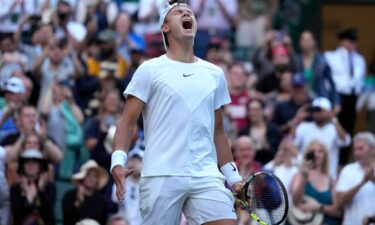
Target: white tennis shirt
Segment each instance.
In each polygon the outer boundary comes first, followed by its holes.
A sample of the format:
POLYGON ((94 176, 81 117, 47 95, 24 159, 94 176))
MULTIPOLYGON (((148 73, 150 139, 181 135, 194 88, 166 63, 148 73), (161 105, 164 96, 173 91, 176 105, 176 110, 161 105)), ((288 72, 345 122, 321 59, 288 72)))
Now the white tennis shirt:
POLYGON ((224 73, 219 67, 200 59, 193 63, 184 63, 170 59, 165 55, 158 57, 145 62, 138 68, 124 93, 125 96, 130 95, 134 96, 146 103, 142 113, 144 122, 145 144, 145 154, 143 160, 142 177, 157 176, 190 176, 194 177, 211 176, 222 176, 217 167, 217 156, 213 140, 215 121, 214 111, 224 105, 230 103, 230 98, 224 73))

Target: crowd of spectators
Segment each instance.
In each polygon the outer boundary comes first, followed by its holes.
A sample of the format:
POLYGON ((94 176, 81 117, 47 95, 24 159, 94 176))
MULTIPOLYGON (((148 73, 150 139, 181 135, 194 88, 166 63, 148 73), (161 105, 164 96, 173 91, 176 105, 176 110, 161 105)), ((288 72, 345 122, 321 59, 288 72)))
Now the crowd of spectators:
MULTIPOLYGON (((158 9, 165 0, 0 0, 0 225, 106 224, 111 225, 139 225, 141 220, 138 202, 139 181, 144 148, 142 117, 140 119, 131 144, 128 166, 134 170, 127 182, 125 202, 118 202, 114 196, 114 184, 109 172, 111 148, 116 123, 125 101, 122 94, 137 67, 146 60, 164 54, 164 48, 158 20, 158 9)), ((225 72, 232 102, 224 108, 225 127, 240 174, 245 179, 255 172, 268 171, 275 173, 285 185, 292 206, 287 224, 329 224, 369 224, 375 216, 375 64, 367 63, 356 47, 359 32, 354 28, 343 29, 338 35, 337 49, 324 52, 319 50, 314 34, 310 31, 301 32, 299 42, 294 44, 287 29, 273 26, 273 19, 280 9, 291 1, 263 0, 189 0, 198 22, 198 30, 195 41, 195 53, 200 57, 222 68, 225 72), (361 109, 367 111, 366 130, 359 132, 356 128, 356 116, 361 109), (308 223, 309 215, 317 216, 308 223)), ((250 217, 238 209, 239 225, 252 225, 250 217)))

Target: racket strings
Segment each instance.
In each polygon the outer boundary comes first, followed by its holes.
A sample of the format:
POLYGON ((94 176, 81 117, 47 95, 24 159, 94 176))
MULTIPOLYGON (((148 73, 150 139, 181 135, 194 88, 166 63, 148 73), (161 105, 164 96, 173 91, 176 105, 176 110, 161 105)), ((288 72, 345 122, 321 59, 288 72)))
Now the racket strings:
POLYGON ((268 174, 262 174, 253 177, 247 189, 246 201, 251 208, 254 213, 262 220, 268 224, 277 224, 282 221, 285 217, 285 213, 288 206, 286 193, 284 193, 284 189, 285 190, 275 178, 268 174))

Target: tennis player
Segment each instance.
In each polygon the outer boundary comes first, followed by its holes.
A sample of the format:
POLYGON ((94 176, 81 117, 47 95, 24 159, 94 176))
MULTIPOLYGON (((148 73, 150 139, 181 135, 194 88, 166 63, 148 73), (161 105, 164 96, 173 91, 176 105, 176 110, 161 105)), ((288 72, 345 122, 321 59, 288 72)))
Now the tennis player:
POLYGON ((223 72, 219 67, 194 56, 193 51, 194 38, 197 30, 197 24, 193 11, 184 1, 179 0, 168 4, 160 11, 160 24, 166 50, 166 54, 145 62, 138 68, 124 94, 127 99, 123 113, 117 124, 113 147, 111 170, 117 189, 116 194, 119 200, 124 199, 125 185, 125 179, 132 171, 125 168, 127 157, 127 151, 130 145, 132 133, 136 126, 136 121, 142 112, 144 122, 145 142, 146 149, 143 160, 140 185, 140 207, 143 220, 142 225, 179 225, 183 211, 190 225, 236 225, 236 215, 233 206, 234 200, 232 192, 224 186, 225 179, 235 194, 240 189, 242 180, 234 163, 227 138, 224 132, 222 118, 222 106, 231 102, 223 72))

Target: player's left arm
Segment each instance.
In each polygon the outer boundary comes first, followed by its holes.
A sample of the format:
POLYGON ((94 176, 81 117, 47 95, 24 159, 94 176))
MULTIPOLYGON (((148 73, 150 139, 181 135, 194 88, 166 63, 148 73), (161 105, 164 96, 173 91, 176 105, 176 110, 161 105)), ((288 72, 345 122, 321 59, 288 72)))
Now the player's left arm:
POLYGON ((239 174, 238 170, 234 162, 233 163, 233 158, 228 139, 225 133, 223 123, 223 111, 220 107, 219 109, 215 110, 215 121, 214 138, 214 142, 217 154, 219 168, 226 178, 227 182, 230 186, 233 192, 236 193, 241 189, 242 185, 242 178, 239 174))

